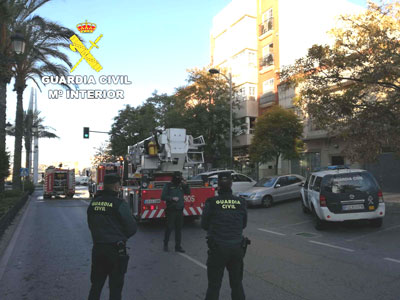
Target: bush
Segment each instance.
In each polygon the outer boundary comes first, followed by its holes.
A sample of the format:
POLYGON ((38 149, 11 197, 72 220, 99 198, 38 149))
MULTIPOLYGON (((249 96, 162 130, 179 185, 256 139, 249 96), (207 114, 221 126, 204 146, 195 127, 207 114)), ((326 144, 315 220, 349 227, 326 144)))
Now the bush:
POLYGON ((24 181, 24 191, 29 192, 27 193, 31 194, 33 193, 35 189, 35 185, 33 183, 30 179, 28 179, 24 181))
POLYGON ((8 210, 15 206, 16 203, 20 200, 24 193, 22 191, 14 190, 9 190, 11 191, 6 191, 0 194, 0 218, 8 212, 8 210))

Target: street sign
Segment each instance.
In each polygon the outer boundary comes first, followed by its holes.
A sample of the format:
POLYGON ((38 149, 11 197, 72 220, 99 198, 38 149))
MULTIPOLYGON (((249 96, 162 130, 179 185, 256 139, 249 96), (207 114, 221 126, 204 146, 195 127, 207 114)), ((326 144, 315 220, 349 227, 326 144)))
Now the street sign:
POLYGON ((29 176, 28 168, 21 168, 20 171, 20 175, 21 177, 25 177, 29 176))

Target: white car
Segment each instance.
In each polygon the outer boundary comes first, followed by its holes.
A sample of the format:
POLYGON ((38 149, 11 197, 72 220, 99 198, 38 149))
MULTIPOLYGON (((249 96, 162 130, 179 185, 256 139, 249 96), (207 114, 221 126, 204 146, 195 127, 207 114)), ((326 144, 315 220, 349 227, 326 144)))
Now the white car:
MULTIPOLYGON (((237 196, 242 192, 247 190, 252 187, 256 184, 256 181, 249 177, 245 175, 238 173, 233 173, 231 174, 232 178, 232 191, 233 195, 237 196)), ((213 175, 208 177, 208 181, 211 186, 214 187, 218 187, 218 175, 213 175)))
POLYGON ((367 219, 376 227, 381 227, 385 211, 385 205, 380 187, 372 174, 365 170, 357 169, 340 168, 338 169, 332 169, 315 172, 309 175, 301 191, 302 195, 302 208, 304 213, 311 212, 315 220, 315 228, 318 230, 324 229, 326 222, 367 219))

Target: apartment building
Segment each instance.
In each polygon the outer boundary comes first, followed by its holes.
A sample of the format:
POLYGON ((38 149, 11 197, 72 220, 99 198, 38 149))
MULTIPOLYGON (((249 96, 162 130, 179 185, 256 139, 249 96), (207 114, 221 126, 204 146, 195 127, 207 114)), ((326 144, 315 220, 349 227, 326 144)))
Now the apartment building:
MULTIPOLYGON (((345 0, 306 0, 302 1, 288 0, 234 0, 214 17, 211 38, 211 65, 231 72, 236 86, 244 88, 240 90, 244 97, 247 110, 240 110, 238 114, 248 126, 246 131, 234 139, 234 153, 239 157, 246 158, 246 150, 250 144, 252 130, 256 116, 260 115, 272 105, 277 104, 290 109, 294 109, 293 104, 294 91, 279 88, 279 72, 283 66, 291 64, 298 58, 304 56, 313 44, 325 44, 331 41, 327 31, 334 27, 338 16, 347 13, 355 13, 363 8, 345 0), (252 63, 249 55, 253 55, 256 51, 256 64, 252 63), (257 91, 255 99, 258 107, 254 109, 253 91, 257 91), (236 60, 238 55, 243 55, 244 60, 236 60)), ((280 161, 278 169, 280 173, 286 173, 293 172, 304 173, 307 168, 312 168, 332 163, 346 162, 345 158, 340 156, 340 147, 337 143, 327 139, 326 132, 319 131, 311 124, 309 120, 305 120, 305 132, 306 152, 303 160, 294 162, 280 161)), ((260 167, 260 176, 274 174, 273 163, 260 167)))
POLYGON ((257 5, 256 1, 242 0, 233 0, 219 13, 214 17, 211 33, 211 65, 227 75, 231 73, 236 92, 235 99, 239 100, 239 109, 235 109, 235 116, 240 119, 242 124, 239 128, 235 128, 236 135, 232 138, 233 154, 236 166, 243 170, 246 166, 246 161, 248 161, 248 148, 251 142, 252 135, 255 125, 255 121, 258 116, 257 87, 258 76, 257 69, 258 65, 257 60, 257 34, 255 30, 257 18, 257 5))

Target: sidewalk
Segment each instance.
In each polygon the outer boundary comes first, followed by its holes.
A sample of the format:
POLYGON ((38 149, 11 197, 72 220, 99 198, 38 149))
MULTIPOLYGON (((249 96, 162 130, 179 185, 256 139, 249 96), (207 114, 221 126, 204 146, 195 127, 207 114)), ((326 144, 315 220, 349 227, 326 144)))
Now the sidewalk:
POLYGON ((383 198, 385 202, 392 203, 400 203, 400 193, 385 193, 384 191, 383 196, 383 198))

